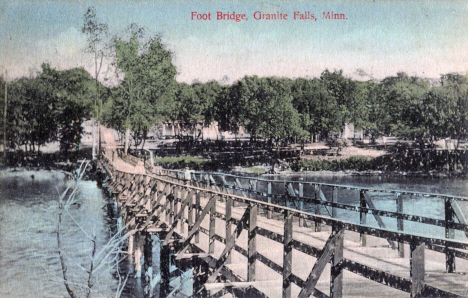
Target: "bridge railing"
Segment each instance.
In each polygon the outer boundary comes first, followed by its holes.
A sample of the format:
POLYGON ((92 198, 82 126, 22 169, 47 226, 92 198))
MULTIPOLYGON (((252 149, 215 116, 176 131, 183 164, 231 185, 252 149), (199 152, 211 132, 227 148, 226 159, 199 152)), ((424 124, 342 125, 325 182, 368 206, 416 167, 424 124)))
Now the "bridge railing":
MULTIPOLYGON (((301 289, 298 297, 306 297, 311 294, 321 297, 328 297, 326 293, 320 291, 315 287, 327 264, 330 264, 330 296, 341 297, 343 284, 343 271, 346 270, 373 281, 411 294, 411 295, 455 297, 453 293, 433 287, 425 282, 425 269, 424 250, 428 248, 439 252, 452 254, 454 260, 457 256, 468 260, 465 252, 468 248, 468 242, 436 237, 426 237, 391 229, 370 227, 364 222, 355 223, 319 214, 315 214, 248 197, 233 192, 245 192, 249 190, 251 195, 259 195, 254 187, 237 189, 215 184, 205 177, 206 183, 199 181, 186 181, 176 172, 169 172, 160 169, 160 173, 167 174, 164 178, 151 175, 137 175, 118 173, 113 175, 122 189, 127 191, 124 207, 141 216, 146 209, 149 218, 154 214, 151 210, 158 210, 156 223, 169 222, 168 234, 177 233, 184 249, 194 240, 195 244, 201 240, 200 233, 205 234, 208 242, 205 246, 200 244, 191 246, 194 253, 208 253, 205 259, 212 269, 212 273, 207 279, 206 287, 211 287, 219 272, 228 273, 230 281, 245 282, 239 285, 255 287, 257 278, 256 273, 256 265, 259 261, 282 277, 282 297, 291 297, 293 283, 301 289), (346 231, 358 233, 363 236, 369 235, 410 246, 409 264, 410 278, 398 276, 381 269, 374 268, 344 256, 344 235, 346 231), (295 238, 295 229, 292 223, 302 221, 314 223, 316 231, 318 226, 325 226, 331 228, 331 233, 323 248, 316 247, 295 238), (294 258, 293 249, 317 259, 306 279, 297 276, 292 269, 292 264, 301 260, 294 258), (267 253, 261 253, 257 246, 258 235, 280 244, 283 248, 283 260, 282 265, 267 253), (234 249, 246 258, 247 278, 242 278, 226 266, 230 261, 230 255, 234 249), (283 224, 282 232, 260 226, 258 222, 260 214, 281 219, 283 224), (247 246, 236 244, 237 239, 243 230, 247 230, 247 246), (215 242, 225 246, 219 258, 213 257, 215 242), (232 216, 234 206, 245 210, 240 218, 232 216), (215 231, 220 219, 224 224, 224 237, 215 231), (205 218, 209 218, 208 228, 202 227, 202 223, 205 218), (152 198, 149 208, 147 198, 152 198), (150 194, 144 189, 151 189, 150 194), (201 247, 208 247, 204 251, 201 247)), ((326 207, 339 208, 344 207, 332 201, 320 205, 321 199, 314 199, 315 204, 326 207)), ((359 212, 371 211, 369 207, 360 206, 359 212)), ((365 195, 365 191, 359 188, 359 196, 365 195)), ((282 196, 286 196, 289 190, 285 190, 282 196)))
MULTIPOLYGON (((220 173, 211 173, 160 169, 159 174, 180 182, 189 182, 198 186, 209 187, 267 202, 278 204, 301 210, 305 210, 318 215, 325 215, 335 218, 340 218, 363 225, 385 228, 432 237, 466 240, 468 236, 467 212, 468 208, 468 198, 448 195, 410 191, 355 187, 354 186, 300 181, 271 180, 257 177, 249 177, 220 173), (428 209, 435 210, 438 214, 431 216, 425 214, 428 209), (408 204, 413 210, 409 211, 408 204)), ((455 267, 453 254, 447 249, 447 270, 452 273, 455 267)), ((403 244, 399 243, 390 243, 391 247, 398 249, 400 256, 404 256, 403 244)), ((361 245, 366 246, 366 234, 361 234, 361 245)), ((316 231, 320 231, 320 224, 316 223, 315 227, 316 231)), ((300 225, 304 225, 304 219, 300 219, 300 225)), ((439 251, 444 248, 431 247, 439 251)), ((270 217, 272 212, 267 212, 270 217)), ((466 255, 462 258, 467 259, 466 255)))

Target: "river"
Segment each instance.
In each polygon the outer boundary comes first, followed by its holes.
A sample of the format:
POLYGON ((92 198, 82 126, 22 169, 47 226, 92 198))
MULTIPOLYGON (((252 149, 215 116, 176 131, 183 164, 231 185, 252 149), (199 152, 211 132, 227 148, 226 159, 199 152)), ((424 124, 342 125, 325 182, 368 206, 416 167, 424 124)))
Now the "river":
MULTIPOLYGON (((55 171, 2 170, 0 174, 0 273, 0 297, 66 297, 67 293, 64 286, 57 245, 58 197, 69 182, 63 172, 55 171)), ((78 195, 69 209, 71 217, 64 215, 61 227, 63 242, 63 250, 67 259, 69 280, 73 282, 77 294, 83 293, 83 288, 80 284, 87 284, 85 269, 89 268, 92 244, 84 232, 91 236, 96 235, 98 252, 102 249, 111 237, 111 228, 106 206, 107 202, 102 192, 93 181, 81 181, 78 195)), ((114 297, 118 282, 115 276, 116 270, 113 263, 102 265, 95 274, 94 285, 92 289, 92 297, 114 297)))
MULTIPOLYGON (((468 197, 468 183, 467 179, 457 178, 444 179, 398 176, 357 176, 340 173, 324 172, 314 172, 316 173, 271 176, 267 179, 312 182, 340 185, 354 186, 360 188, 369 188, 383 190, 397 190, 439 194, 468 197)), ((445 207, 443 199, 436 197, 403 195, 403 213, 439 219, 445 219, 445 207)), ((445 238, 445 229, 441 227, 412 222, 404 220, 404 231, 424 236, 441 238, 445 238)), ((395 194, 377 191, 368 193, 377 209, 395 212, 397 208, 395 194)), ((359 190, 338 189, 338 202, 355 206, 359 206, 359 190)), ((337 213, 337 217, 353 223, 360 223, 359 212, 339 209, 337 213)), ((387 229, 397 230, 397 222, 395 218, 381 217, 387 229)), ((367 215, 367 225, 378 227, 376 219, 371 215, 367 215)), ((468 217, 468 202, 457 202, 461 209, 465 211, 465 216, 468 217)), ((455 231, 455 239, 466 241, 467 237, 460 231, 455 231)), ((321 207, 318 214, 329 215, 331 210, 321 207)), ((314 191, 310 188, 304 187, 304 196, 310 196, 314 191)), ((323 187, 322 189, 327 197, 331 198, 331 188, 323 187)), ((304 209, 311 212, 315 212, 315 206, 305 204, 304 209)))

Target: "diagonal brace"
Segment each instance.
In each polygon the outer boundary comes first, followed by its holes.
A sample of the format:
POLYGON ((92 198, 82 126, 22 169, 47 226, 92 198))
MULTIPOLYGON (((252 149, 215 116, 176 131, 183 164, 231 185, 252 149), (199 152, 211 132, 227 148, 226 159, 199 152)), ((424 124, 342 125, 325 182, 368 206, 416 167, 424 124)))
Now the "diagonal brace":
POLYGON ((231 252, 235 245, 235 243, 241 233, 246 225, 249 219, 252 207, 250 204, 246 209, 242 217, 238 223, 235 229, 229 238, 226 244, 224 249, 219 258, 216 262, 215 270, 212 274, 207 280, 207 283, 211 283, 215 281, 216 278, 226 262, 231 252))
POLYGON ((335 249, 336 244, 344 235, 344 228, 335 233, 332 232, 319 256, 316 261, 312 269, 312 270, 307 279, 304 287, 299 294, 298 298, 306 298, 310 296, 313 292, 318 281, 326 265, 330 261, 335 249))

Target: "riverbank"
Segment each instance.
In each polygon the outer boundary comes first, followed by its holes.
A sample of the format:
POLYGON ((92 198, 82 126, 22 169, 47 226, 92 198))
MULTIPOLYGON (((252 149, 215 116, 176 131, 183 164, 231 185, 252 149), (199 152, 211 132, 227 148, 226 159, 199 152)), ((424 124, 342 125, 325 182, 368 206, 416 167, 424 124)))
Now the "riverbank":
MULTIPOLYGON (((3 160, 0 166, 0 170, 10 171, 15 172, 15 171, 38 170, 44 170, 49 171, 56 170, 70 173, 75 171, 80 165, 82 161, 86 160, 91 161, 92 159, 91 148, 82 148, 84 149, 69 152, 65 154, 61 151, 33 153, 26 153, 22 151, 8 152, 5 160, 3 160)), ((83 179, 88 180, 95 180, 95 164, 91 163, 88 167, 84 176, 83 179)))

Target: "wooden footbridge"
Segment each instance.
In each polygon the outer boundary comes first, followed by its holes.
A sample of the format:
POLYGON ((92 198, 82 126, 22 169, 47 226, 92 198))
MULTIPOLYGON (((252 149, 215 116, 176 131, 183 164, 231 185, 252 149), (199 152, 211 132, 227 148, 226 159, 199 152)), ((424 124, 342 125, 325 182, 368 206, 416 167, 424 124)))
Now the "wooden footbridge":
POLYGON ((123 224, 130 232, 128 251, 137 272, 146 278, 146 296, 173 297, 193 296, 198 297, 339 297, 343 296, 396 297, 460 297, 468 295, 468 227, 465 216, 468 204, 468 198, 424 193, 370 189, 296 181, 278 181, 227 175, 164 170, 146 163, 146 169, 133 158, 133 162, 124 166, 124 161, 109 151, 101 161, 101 167, 108 177, 107 184, 114 195, 120 210, 123 224), (405 205, 414 202, 414 197, 440 202, 442 218, 409 214, 405 205), (381 209, 374 199, 376 195, 394 203, 394 210, 381 209))

